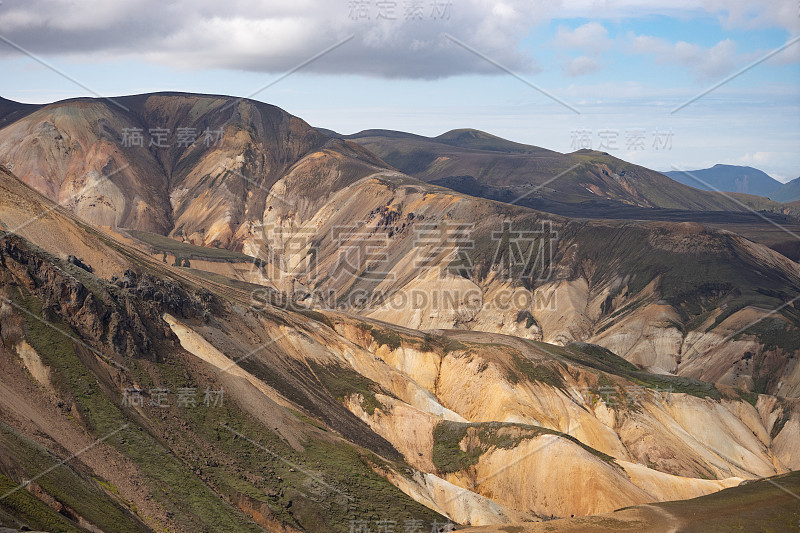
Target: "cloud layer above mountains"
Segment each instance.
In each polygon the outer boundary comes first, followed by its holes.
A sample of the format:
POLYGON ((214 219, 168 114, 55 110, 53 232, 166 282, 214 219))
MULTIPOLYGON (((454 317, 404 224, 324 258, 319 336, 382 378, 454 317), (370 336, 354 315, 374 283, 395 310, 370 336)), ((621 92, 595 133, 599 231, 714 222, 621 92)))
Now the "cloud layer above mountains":
MULTIPOLYGON (((438 78, 456 75, 500 72, 494 64, 445 37, 450 34, 491 59, 522 74, 536 73, 541 67, 522 42, 550 21, 579 15, 600 20, 575 29, 561 28, 550 45, 573 56, 565 59, 564 71, 573 77, 596 71, 602 62, 599 54, 613 45, 601 21, 658 13, 717 16, 723 26, 743 28, 777 27, 794 33, 798 29, 797 3, 791 0, 707 0, 702 3, 679 0, 672 2, 626 0, 610 3, 599 0, 578 0, 574 2, 514 0, 297 0, 290 2, 247 0, 214 1, 210 0, 144 0, 136 2, 37 0, 6 0, 0 7, 0 35, 20 47, 38 55, 68 55, 82 60, 137 59, 182 68, 217 68, 279 73, 293 68, 353 35, 351 39, 303 67, 310 71, 339 74, 359 74, 390 78, 438 78)), ((665 55, 675 55, 681 61, 705 61, 710 70, 726 69, 735 58, 733 45, 726 42, 708 50, 636 36, 635 52, 652 54, 663 62, 665 55)), ((20 53, 5 45, 0 54, 20 53)))

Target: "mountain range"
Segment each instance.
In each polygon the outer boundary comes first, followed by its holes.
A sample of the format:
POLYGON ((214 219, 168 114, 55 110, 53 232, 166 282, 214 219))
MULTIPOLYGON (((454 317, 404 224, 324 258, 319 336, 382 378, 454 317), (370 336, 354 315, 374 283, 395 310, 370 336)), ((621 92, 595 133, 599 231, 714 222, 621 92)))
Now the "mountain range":
POLYGON ((567 154, 512 142, 477 130, 462 129, 449 132, 434 138, 387 130, 370 130, 346 136, 324 129, 326 134, 359 143, 408 175, 470 195, 527 207, 572 218, 623 220, 655 220, 673 222, 694 222, 735 232, 774 249, 795 261, 800 260, 800 248, 796 235, 800 233, 800 205, 782 204, 768 198, 735 192, 723 192, 736 187, 722 187, 717 191, 699 191, 696 182, 684 187, 658 172, 620 160, 604 152, 582 150, 567 154))
POLYGON ((726 211, 739 212, 747 210, 721 194, 699 193, 692 188, 680 186, 660 173, 628 163, 602 152, 580 150, 571 154, 564 154, 536 147, 510 142, 476 130, 455 130, 433 138, 381 130, 368 130, 357 134, 341 137, 361 144, 399 170, 420 180, 476 195, 570 216, 583 214, 587 217, 597 216, 599 212, 619 212, 659 209, 675 209, 697 211, 726 211))
POLYGON ((159 93, 106 99, 76 99, 36 107, 0 101, 0 335, 0 390, 0 526, 57 531, 333 531, 452 523, 497 531, 623 523, 703 526, 693 509, 713 510, 747 527, 758 519, 729 502, 750 497, 780 524, 800 519, 792 500, 767 497, 776 484, 795 487, 800 431, 800 265, 776 244, 775 231, 792 231, 795 211, 767 199, 694 190, 657 172, 594 151, 563 154, 504 140, 475 130, 457 130, 434 139, 378 129, 347 137, 316 128, 274 106, 246 99, 181 93, 159 93))

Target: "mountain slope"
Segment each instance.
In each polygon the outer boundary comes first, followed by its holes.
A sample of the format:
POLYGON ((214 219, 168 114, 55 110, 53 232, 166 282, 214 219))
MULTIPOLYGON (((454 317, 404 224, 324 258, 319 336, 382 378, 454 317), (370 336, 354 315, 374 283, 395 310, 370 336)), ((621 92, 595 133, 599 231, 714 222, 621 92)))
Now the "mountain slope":
POLYGON ((18 236, 4 236, 1 251, 3 363, 1 410, 9 455, 0 467, 11 485, 41 472, 41 467, 26 465, 37 442, 49 450, 51 464, 103 437, 93 452, 71 462, 71 472, 41 476, 17 497, 0 501, 3 524, 46 526, 51 518, 44 505, 69 508, 67 528, 118 519, 115 529, 142 527, 192 532, 200 527, 240 531, 349 531, 353 520, 375 521, 389 513, 400 520, 443 520, 442 514, 460 524, 493 524, 608 511, 620 506, 709 493, 751 477, 794 469, 800 460, 792 443, 800 425, 798 404, 764 396, 742 399, 738 393, 690 380, 648 376, 609 353, 584 344, 561 348, 504 336, 467 332, 419 333, 343 314, 241 306, 237 297, 175 281, 173 268, 145 263, 112 284, 44 252, 18 236), (123 519, 93 510, 105 500, 90 493, 83 502, 67 490, 76 475, 97 491, 110 486, 110 504, 123 519), (202 390, 226 391, 221 404, 205 405, 202 390), (175 391, 195 391, 197 405, 175 403, 175 391), (110 316, 115 327, 107 332, 99 325, 110 316), (597 482, 587 492, 585 475, 597 482), (531 486, 531 471, 543 478, 531 486), (551 469, 557 456, 564 468, 551 469))
POLYGON ((455 130, 433 138, 370 130, 345 137, 364 146, 398 169, 421 180, 445 186, 466 193, 568 215, 570 206, 580 206, 589 217, 596 210, 612 213, 614 209, 657 208, 705 211, 742 211, 742 207, 718 194, 705 194, 678 184, 658 173, 620 160, 604 153, 587 150, 566 154, 511 142, 476 130, 455 130))
MULTIPOLYGON (((463 195, 407 177, 346 142, 326 144, 273 175, 263 166, 255 178, 270 184, 256 213, 244 212, 258 231, 233 231, 226 245, 255 256, 250 283, 168 261, 130 247, 138 237, 168 248, 168 238, 91 226, 70 210, 59 208, 6 171, 0 171, 0 248, 0 375, 1 483, 14 487, 104 438, 62 470, 54 469, 0 503, 0 524, 55 529, 53 511, 61 512, 60 529, 100 528, 115 515, 121 529, 259 531, 349 531, 364 521, 371 527, 384 520, 469 524, 508 524, 609 511, 624 506, 698 496, 799 467, 800 408, 797 398, 797 309, 791 302, 800 291, 797 264, 739 236, 689 224, 575 221, 463 195), (520 254, 542 260, 519 264, 520 254), (582 341, 602 342, 620 354, 582 341)), ((181 225, 204 237, 195 243, 209 245, 217 219, 191 205, 219 205, 222 213, 238 209, 225 189, 201 179, 189 194, 181 225)), ((176 104, 150 96, 135 97, 166 114, 185 111, 186 96, 176 95, 176 104)), ((270 161, 293 160, 292 141, 269 146, 270 161)), ((174 251, 197 263, 206 257, 193 244, 175 241, 174 251)), ((241 262, 241 253, 206 247, 216 261, 241 262)), ((243 133, 232 125, 230 147, 243 133)))
POLYGON ((786 203, 795 202, 800 200, 800 178, 797 178, 785 184, 784 184, 770 195, 775 201, 786 203))
MULTIPOLYGON (((245 531, 348 530, 347 512, 381 513, 430 519, 443 518, 414 503, 373 470, 374 465, 389 465, 401 458, 389 443, 369 431, 296 363, 284 362, 281 353, 299 357, 291 337, 280 329, 315 331, 301 315, 288 315, 280 310, 253 315, 184 279, 182 274, 129 250, 130 267, 111 283, 16 236, 3 234, 0 243, 3 375, 0 380, 4 456, 0 466, 4 486, 33 478, 50 465, 105 437, 91 452, 71 462, 72 477, 55 469, 0 503, 3 525, 56 528, 47 505, 56 510, 68 507, 66 531, 94 526, 119 532, 146 522, 149 528, 183 531, 212 530, 245 531), (185 350, 161 315, 166 312, 185 323, 205 324, 248 352, 260 346, 262 354, 249 353, 256 372, 266 372, 270 379, 256 386, 239 372, 221 369, 185 350), (196 393, 192 404, 175 405, 174 393, 189 386, 196 393), (227 391, 213 406, 203 405, 203 390, 227 391), (153 403, 154 390, 170 397, 164 404, 153 403), (109 503, 86 491, 103 494, 107 487, 109 503), (73 486, 75 476, 85 480, 86 488, 73 486), (256 335, 274 341, 258 345, 256 335), (130 401, 130 394, 142 394, 142 401, 130 401), (349 433, 356 445, 338 435, 349 433), (35 452, 52 459, 35 459, 35 452)), ((315 356, 321 369, 342 366, 321 353, 315 356)), ((73 235, 81 231, 67 216, 61 222, 73 235)), ((240 358, 227 347, 226 367, 240 358)), ((402 473, 404 466, 391 467, 402 473)))
POLYGON ((665 175, 678 182, 700 190, 709 191, 715 190, 729 192, 741 193, 772 198, 775 192, 781 188, 782 184, 762 171, 751 167, 717 164, 713 168, 693 170, 687 172, 675 171, 664 172, 665 175))
POLYGON ((465 194, 528 207, 568 217, 702 223, 735 232, 775 249, 794 261, 800 259, 800 250, 792 233, 800 233, 800 210, 762 197, 739 193, 698 193, 698 183, 688 183, 691 189, 663 178, 663 174, 625 163, 607 154, 583 150, 570 154, 562 154, 537 147, 518 144, 475 130, 466 129, 449 132, 434 138, 385 130, 369 130, 349 136, 327 133, 363 144, 400 170, 421 179, 465 194))
MULTIPOLYGON (((304 216, 283 198, 270 198, 264 234, 243 244, 249 254, 267 260, 281 259, 262 270, 263 282, 290 281, 281 288, 305 302, 324 308, 341 308, 415 329, 462 329, 503 333, 561 344, 577 341, 598 342, 641 367, 722 382, 749 390, 768 391, 794 397, 800 384, 795 364, 797 316, 793 298, 800 293, 797 264, 772 251, 736 235, 689 224, 573 221, 437 189, 388 172, 364 179, 338 192, 314 216, 304 216), (770 361, 766 367, 744 355, 758 353, 758 361, 770 361), (774 327, 775 339, 766 343, 767 331, 774 327), (359 231, 336 232, 353 224, 359 231)), ((289 182, 280 183, 280 191, 293 191, 296 205, 302 205, 302 193, 289 182)))
POLYGON ((326 194, 325 187, 341 186, 340 179, 353 180, 384 164, 359 147, 339 140, 332 140, 310 128, 307 124, 275 107, 248 100, 211 96, 164 93, 116 98, 129 112, 101 99, 77 99, 44 106, 0 130, 0 160, 10 163, 15 175, 52 200, 63 204, 94 225, 126 227, 156 233, 183 236, 197 244, 231 244, 236 233, 249 231, 249 221, 263 213, 263 200, 273 183, 291 170, 312 173, 317 182, 308 184, 309 193, 326 194))
POLYGON ((800 515, 795 495, 800 491, 800 475, 796 472, 727 489, 715 494, 681 502, 672 502, 622 509, 609 514, 592 517, 560 520, 543 524, 521 524, 513 526, 472 528, 467 530, 473 533, 506 532, 513 531, 518 533, 587 531, 593 533, 606 533, 631 530, 701 532, 725 532, 734 530, 761 531, 790 531, 796 528, 800 515))
POLYGON ((553 151, 537 147, 514 142, 478 130, 470 129, 455 129, 433 138, 436 142, 456 147, 479 150, 494 151, 504 153, 538 154, 547 155, 557 155, 558 153, 553 151))

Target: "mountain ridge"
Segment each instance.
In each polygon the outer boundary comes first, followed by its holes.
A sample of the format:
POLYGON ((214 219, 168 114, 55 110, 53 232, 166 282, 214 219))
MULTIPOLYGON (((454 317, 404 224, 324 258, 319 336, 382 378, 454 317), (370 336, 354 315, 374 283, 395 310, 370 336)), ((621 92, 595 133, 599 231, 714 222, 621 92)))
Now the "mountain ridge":
MULTIPOLYGON (((531 208, 558 211, 559 202, 578 206, 595 204, 609 210, 622 207, 661 208, 741 212, 747 209, 724 196, 714 193, 697 193, 697 189, 684 186, 658 172, 625 162, 603 152, 580 150, 567 155, 550 150, 515 143, 475 130, 453 130, 438 137, 426 137, 382 130, 368 130, 349 136, 343 136, 364 145, 394 167, 421 180, 452 187, 455 179, 467 177, 488 188, 485 196, 499 201, 516 201, 531 208), (476 144, 473 140, 459 141, 459 135, 472 140, 476 134, 481 140, 476 144), (488 144, 493 150, 475 148, 488 144)), ((590 218, 594 211, 587 209, 590 218)))

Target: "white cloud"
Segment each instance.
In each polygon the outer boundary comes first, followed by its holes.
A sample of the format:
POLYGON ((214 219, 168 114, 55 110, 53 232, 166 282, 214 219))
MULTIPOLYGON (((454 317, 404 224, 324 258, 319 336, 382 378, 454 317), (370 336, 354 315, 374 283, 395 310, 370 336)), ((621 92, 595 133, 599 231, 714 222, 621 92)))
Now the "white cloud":
POLYGON ((601 24, 597 22, 590 22, 570 30, 567 26, 559 26, 552 43, 555 48, 561 50, 577 50, 585 54, 565 59, 563 67, 564 72, 567 76, 575 77, 592 73, 600 70, 600 58, 602 54, 613 46, 613 40, 609 37, 607 29, 601 24))
MULTIPOLYGON (((548 20, 557 4, 538 4, 523 0, 435 0, 420 2, 421 12, 409 11, 409 3, 401 0, 387 2, 339 0, 294 0, 290 2, 254 0, 192 0, 120 2, 101 0, 58 1, 54 0, 7 0, 0 8, 0 34, 21 46, 41 55, 67 55, 81 59, 144 59, 178 67, 201 68, 228 68, 253 71, 285 72, 351 34, 356 38, 305 67, 307 71, 359 74, 386 77, 431 78, 470 73, 501 73, 495 66, 443 37, 448 32, 492 59, 518 72, 535 73, 538 64, 518 46, 533 26, 548 20)), ((16 53, 10 47, 0 53, 16 53)))
POLYGON ((586 17, 601 20, 615 20, 639 18, 654 15, 661 15, 687 18, 707 14, 717 17, 724 26, 730 29, 783 28, 793 34, 800 33, 800 20, 797 0, 615 0, 611 3, 607 0, 572 0, 561 7, 562 16, 586 17))
POLYGON ((655 60, 661 64, 674 64, 688 68, 695 75, 698 80, 707 81, 717 79, 734 72, 737 67, 742 66, 755 58, 755 54, 737 54, 737 44, 732 39, 726 39, 709 48, 705 48, 696 44, 680 41, 673 43, 665 39, 651 36, 629 33, 627 50, 632 53, 654 56, 655 60))
POLYGON ((597 22, 590 22, 571 30, 565 26, 559 26, 554 41, 554 45, 559 48, 570 49, 576 49, 596 55, 612 47, 613 41, 609 38, 607 29, 601 24, 597 22))
MULTIPOLYGON (((520 45, 533 29, 554 19, 577 17, 597 19, 575 28, 560 27, 552 44, 568 57, 560 57, 569 75, 591 72, 602 65, 601 56, 615 44, 600 21, 609 20, 634 20, 654 14, 680 17, 717 16, 727 28, 776 27, 800 33, 797 0, 570 0, 423 0, 421 17, 409 17, 407 0, 290 0, 142 0, 117 2, 105 0, 6 0, 0 7, 0 34, 34 53, 46 56, 63 55, 83 61, 136 59, 185 68, 225 68, 259 72, 280 72, 288 70, 349 35, 355 34, 355 39, 305 67, 308 71, 370 75, 379 77, 436 78, 462 74, 502 73, 496 67, 443 37, 448 32, 489 57, 522 74, 538 72, 538 64, 520 45), (355 5, 365 5, 367 18, 361 18, 355 5), (394 5, 390 13, 380 10, 382 4, 394 5), (439 16, 433 16, 434 1, 440 6, 439 16)), ((733 43, 723 42, 708 50, 684 42, 658 54, 661 61, 676 61, 691 67, 700 78, 714 77, 737 63, 733 43)), ((792 62, 800 53, 800 45, 775 57, 774 62, 792 62)), ((0 55, 19 54, 10 47, 2 46, 0 55)))
POLYGON ((565 74, 571 77, 574 77, 589 74, 599 70, 600 66, 596 59, 585 56, 580 56, 569 60, 564 67, 565 74))
POLYGON ((725 27, 730 28, 756 29, 777 27, 785 29, 796 34, 800 29, 800 6, 796 0, 704 0, 705 7, 711 12, 717 12, 721 21, 725 27))
MULTIPOLYGON (((795 43, 788 46, 772 57, 767 62, 768 64, 781 66, 784 65, 796 64, 800 63, 800 42, 793 42, 795 43)), ((790 43, 792 39, 787 39, 786 44, 790 43)))
POLYGON ((745 164, 763 164, 770 163, 774 159, 777 154, 773 152, 755 152, 751 153, 748 153, 741 157, 739 161, 745 164))

